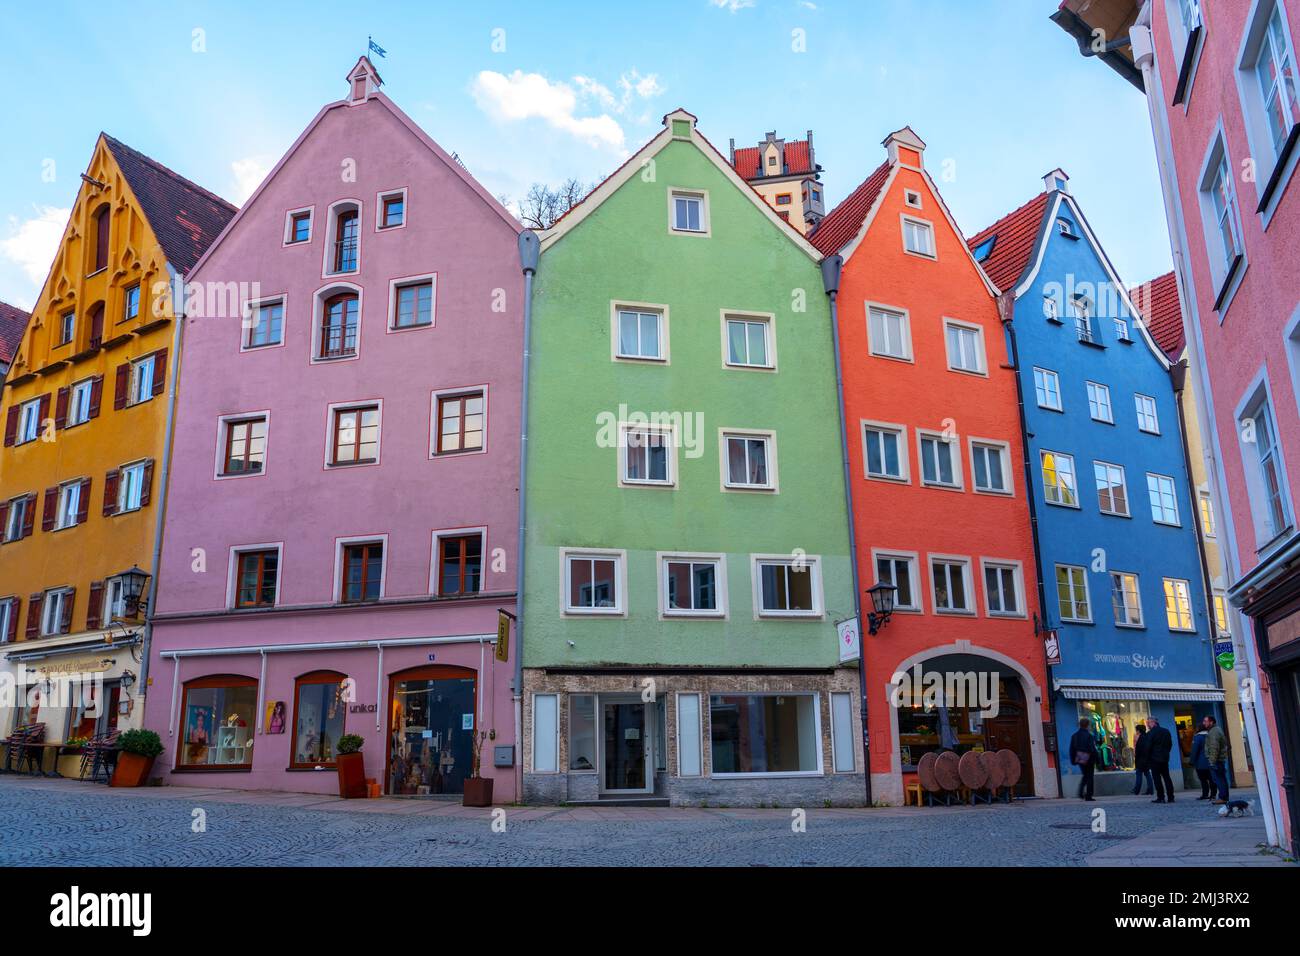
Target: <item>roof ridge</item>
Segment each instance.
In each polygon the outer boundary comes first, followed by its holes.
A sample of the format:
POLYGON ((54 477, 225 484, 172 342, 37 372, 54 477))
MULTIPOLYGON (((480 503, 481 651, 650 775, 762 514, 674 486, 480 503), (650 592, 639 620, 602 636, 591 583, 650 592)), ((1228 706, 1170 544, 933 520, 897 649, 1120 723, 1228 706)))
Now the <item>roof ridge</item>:
POLYGON ((238 211, 238 207, 216 194, 151 157, 108 134, 101 130, 101 135, 113 146, 123 149, 146 162, 159 171, 214 200, 233 212, 238 211))
POLYGON ((972 235, 967 240, 968 245, 977 244, 987 238, 987 234, 994 232, 998 226, 1002 225, 1007 220, 1025 211, 1035 203, 1047 195, 1047 190, 1042 190, 1027 201, 999 218, 988 226, 972 235))

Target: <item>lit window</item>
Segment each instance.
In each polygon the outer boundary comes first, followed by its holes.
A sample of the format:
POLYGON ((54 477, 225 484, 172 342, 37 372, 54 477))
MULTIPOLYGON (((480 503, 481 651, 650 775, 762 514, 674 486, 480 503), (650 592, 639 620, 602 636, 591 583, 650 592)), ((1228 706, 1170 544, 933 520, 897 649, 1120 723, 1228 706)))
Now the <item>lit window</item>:
POLYGON ((1207 537, 1216 537, 1215 517, 1210 493, 1201 492, 1198 496, 1202 525, 1202 532, 1207 537))
POLYGON ((291 767, 316 768, 336 765, 338 740, 344 735, 347 706, 342 675, 326 672, 319 672, 299 677, 295 683, 292 758, 290 762, 291 767))
POLYGON ((1227 602, 1225 595, 1221 592, 1213 594, 1213 606, 1217 630, 1221 638, 1231 637, 1231 628, 1227 602))
POLYGON ((1071 507, 1078 507, 1077 483, 1072 456, 1050 451, 1042 451, 1040 454, 1045 500, 1049 503, 1071 507))
POLYGON ((253 758, 254 734, 258 704, 257 682, 251 678, 225 676, 196 679, 185 684, 182 714, 181 741, 177 746, 179 767, 209 768, 214 767, 251 769, 253 758))
POLYGON ((1117 625, 1128 627, 1142 627, 1143 621, 1137 574, 1116 571, 1110 573, 1114 620, 1117 625))
POLYGON ((1170 630, 1181 631, 1195 631, 1191 604, 1190 585, 1187 580, 1164 578, 1163 582, 1167 619, 1170 630))
POLYGON ((1090 622, 1091 618, 1086 578, 1086 571, 1084 567, 1057 564, 1055 569, 1058 597, 1058 607, 1061 621, 1090 622))

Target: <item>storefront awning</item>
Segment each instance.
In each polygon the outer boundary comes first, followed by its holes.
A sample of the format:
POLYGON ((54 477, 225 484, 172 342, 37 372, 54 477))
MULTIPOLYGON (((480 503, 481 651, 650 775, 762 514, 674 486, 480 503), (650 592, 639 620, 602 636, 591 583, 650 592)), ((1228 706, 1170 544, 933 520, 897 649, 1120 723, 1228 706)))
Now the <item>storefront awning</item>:
POLYGON ((1225 698, 1223 689, 1210 684, 1145 683, 1133 683, 1127 684, 1057 680, 1054 688, 1066 699, 1076 700, 1099 699, 1122 700, 1222 702, 1225 698))
POLYGON ((55 644, 49 643, 33 648, 23 649, 29 642, 20 643, 17 649, 6 654, 4 659, 14 662, 43 660, 48 658, 73 654, 91 654, 95 652, 112 652, 141 644, 141 633, 137 630, 131 630, 126 636, 108 631, 90 632, 90 636, 83 635, 79 640, 55 644))

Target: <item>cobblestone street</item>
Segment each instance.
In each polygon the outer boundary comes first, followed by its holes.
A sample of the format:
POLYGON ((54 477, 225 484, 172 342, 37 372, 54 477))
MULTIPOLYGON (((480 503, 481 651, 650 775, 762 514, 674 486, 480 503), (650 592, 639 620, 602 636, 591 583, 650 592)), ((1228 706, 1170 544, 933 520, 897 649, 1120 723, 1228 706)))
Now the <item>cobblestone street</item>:
POLYGON ((453 803, 392 799, 345 801, 319 795, 174 788, 119 790, 73 781, 0 776, 0 865, 223 866, 555 865, 638 866, 689 865, 789 866, 868 865, 1072 865, 1292 865, 1257 846, 1265 837, 1260 817, 1225 821, 1195 799, 1181 799, 1173 806, 1152 806, 1148 798, 1112 797, 1087 806, 1076 801, 1029 801, 1017 805, 926 809, 814 809, 807 812, 806 833, 793 832, 791 810, 527 807, 505 809, 505 832, 494 832, 492 811, 467 809, 453 803), (1106 810, 1106 833, 1093 833, 1091 810, 1106 810), (197 809, 206 817, 206 832, 192 832, 197 809))

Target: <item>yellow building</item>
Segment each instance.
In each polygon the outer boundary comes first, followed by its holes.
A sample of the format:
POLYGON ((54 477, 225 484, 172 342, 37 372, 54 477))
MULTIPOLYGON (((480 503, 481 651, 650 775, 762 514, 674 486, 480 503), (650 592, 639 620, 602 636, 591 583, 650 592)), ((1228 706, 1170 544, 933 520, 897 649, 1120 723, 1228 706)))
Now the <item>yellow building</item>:
POLYGON ((826 211, 823 186, 820 180, 821 167, 816 163, 812 131, 808 130, 805 140, 786 140, 777 137, 773 130, 757 146, 737 148, 734 139, 730 140, 729 161, 736 170, 776 211, 802 234, 806 235, 824 218, 826 211))
POLYGON ((97 141, 48 276, 14 356, 0 402, 5 439, 0 456, 0 646, 11 692, 0 713, 0 735, 32 722, 44 724, 44 741, 51 744, 140 725, 141 714, 142 614, 131 597, 132 567, 151 574, 162 521, 166 450, 182 324, 173 311, 173 289, 234 214, 233 206, 103 133, 97 141))
MULTIPOLYGON (((1233 613, 1225 595, 1229 583, 1218 542, 1218 523, 1205 464, 1203 431, 1196 407, 1195 376, 1187 375, 1180 395, 1203 550, 1208 565, 1210 613, 1220 642, 1233 640, 1233 613)), ((1169 272, 1131 291, 1131 296, 1156 341, 1174 361, 1188 359, 1182 317, 1174 272, 1169 272)), ((1230 741, 1235 784, 1239 787, 1254 786, 1253 764, 1247 751, 1244 719, 1239 701, 1238 670, 1225 671, 1220 668, 1225 694, 1224 708, 1228 723, 1224 729, 1230 741)))

